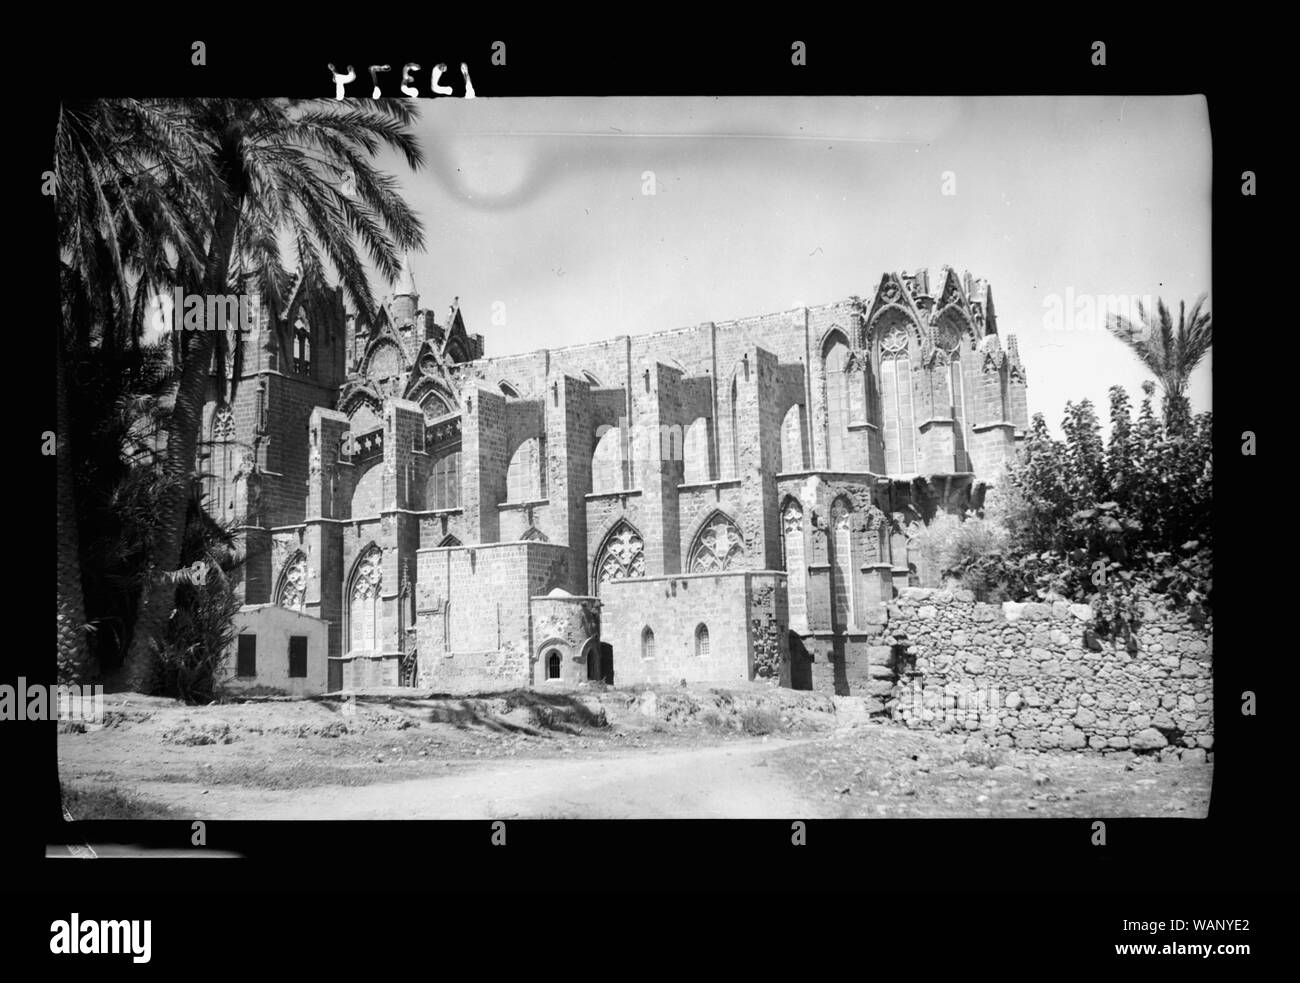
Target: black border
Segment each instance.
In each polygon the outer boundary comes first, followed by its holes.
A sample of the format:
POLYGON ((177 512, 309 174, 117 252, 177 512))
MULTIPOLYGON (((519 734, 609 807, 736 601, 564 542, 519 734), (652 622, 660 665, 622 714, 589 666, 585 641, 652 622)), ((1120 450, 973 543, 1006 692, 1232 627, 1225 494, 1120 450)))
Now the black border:
MULTIPOLYGON (((509 822, 507 848, 491 847, 489 823, 207 823, 209 843, 246 854, 246 861, 103 860, 98 864, 43 859, 47 842, 117 840, 188 847, 188 823, 61 823, 53 724, 9 723, 0 728, 10 793, 4 811, 23 825, 3 836, 12 854, 4 887, 38 895, 7 927, 19 949, 43 951, 50 919, 70 911, 149 912, 155 921, 156 965, 193 963, 173 936, 163 941, 168 918, 187 924, 161 892, 201 892, 185 902, 201 911, 228 905, 236 891, 249 909, 277 916, 285 928, 310 926, 315 943, 334 951, 321 911, 367 907, 368 892, 385 891, 383 906, 428 905, 428 913, 459 910, 449 896, 524 891, 547 897, 571 891, 596 903, 607 894, 656 890, 751 891, 744 909, 762 909, 759 892, 801 890, 860 893, 877 929, 905 938, 934 915, 886 917, 956 907, 971 938, 990 937, 1004 920, 1053 940, 1070 965, 1090 952, 1104 960, 1108 942, 1145 941, 1117 932, 1120 907, 1128 918, 1196 909, 1217 918, 1272 904, 1254 892, 1289 888, 1294 853, 1285 844, 1288 744, 1283 741, 1283 695, 1292 692, 1293 660, 1276 633, 1287 609, 1265 594, 1275 582, 1270 562, 1287 547, 1285 482, 1262 480, 1260 458, 1240 455, 1242 431, 1263 437, 1263 455, 1281 450, 1265 428, 1264 396, 1272 391, 1268 335, 1290 285, 1269 231, 1280 218, 1281 172, 1264 161, 1280 134, 1279 89, 1264 78, 1279 61, 1264 37, 1232 37, 1207 20, 1202 34, 1122 33, 1105 26, 998 31, 970 13, 967 27, 947 30, 944 14, 890 12, 837 32, 769 27, 759 36, 613 26, 601 37, 543 39, 524 31, 442 32, 437 12, 384 10, 382 27, 365 28, 351 11, 317 15, 332 24, 308 33, 265 28, 232 11, 239 30, 120 28, 56 40, 11 38, 11 190, 26 214, 18 226, 32 246, 16 249, 11 287, 11 563, 47 562, 54 471, 51 458, 30 465, 39 431, 52 428, 54 402, 46 357, 26 358, 35 349, 51 353, 54 239, 50 199, 40 197, 58 99, 75 95, 332 95, 326 64, 469 62, 478 97, 549 95, 1202 94, 1208 99, 1213 144, 1213 274, 1222 341, 1212 354, 1216 426, 1216 744, 1213 801, 1206 821, 1107 819, 1108 846, 1090 846, 1091 820, 857 820, 808 822, 807 847, 791 848, 789 822, 509 822), (1241 196, 1241 172, 1251 169, 1264 183, 1257 197, 1241 196), (507 42, 507 68, 489 66, 490 43, 507 42), (191 67, 190 42, 207 42, 207 67, 191 67), (794 68, 790 44, 802 38, 808 46, 808 65, 794 68), (1105 68, 1090 64, 1093 40, 1108 45, 1105 68), (276 901, 269 892, 302 891, 302 906, 276 901), (1259 713, 1242 716, 1244 690, 1257 694, 1259 713), (423 901, 392 901, 392 892, 416 891, 423 901)), ((49 679, 53 662, 25 627, 10 621, 5 676, 49 679)), ((816 930, 817 906, 779 902, 770 925, 793 938, 816 930)), ((668 12, 657 8, 628 8, 654 27, 668 12)), ((999 966, 999 949, 972 965, 999 966)), ((937 965, 943 953, 928 953, 916 965, 937 965)), ((650 941, 659 934, 644 923, 636 935, 650 941)))

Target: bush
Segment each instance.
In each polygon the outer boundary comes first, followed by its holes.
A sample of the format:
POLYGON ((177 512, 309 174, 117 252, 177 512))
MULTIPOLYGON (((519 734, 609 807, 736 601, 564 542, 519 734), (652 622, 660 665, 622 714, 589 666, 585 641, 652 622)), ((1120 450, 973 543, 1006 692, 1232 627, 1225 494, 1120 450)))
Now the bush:
POLYGON ((708 710, 700 715, 700 722, 706 727, 712 730, 725 729, 726 723, 721 715, 716 710, 708 710))
POLYGON ((206 579, 198 585, 183 581, 176 588, 175 608, 158 650, 159 660, 156 692, 193 703, 208 703, 219 694, 222 678, 227 670, 226 660, 237 634, 235 619, 241 605, 232 574, 241 568, 244 559, 233 552, 231 531, 211 520, 194 501, 190 514, 182 554, 182 568, 194 567, 206 572, 206 579))
POLYGON ((193 703, 208 703, 218 696, 228 651, 236 635, 234 619, 241 603, 228 580, 223 575, 218 583, 201 587, 185 585, 178 588, 176 606, 159 653, 157 692, 193 703))
POLYGON ((132 464, 114 488, 109 503, 115 524, 89 543, 83 568, 100 573, 97 591, 129 614, 129 618, 103 619, 92 625, 92 637, 98 637, 100 665, 111 664, 128 649, 135 630, 134 615, 142 590, 174 590, 174 609, 160 636, 149 639, 154 658, 146 691, 195 703, 208 703, 218 696, 225 658, 236 634, 234 620, 240 606, 233 579, 245 561, 235 548, 235 523, 221 524, 207 514, 198 480, 169 478, 157 462, 132 464), (189 500, 178 571, 159 570, 155 562, 160 504, 167 488, 178 479, 188 483, 189 500), (191 570, 205 574, 201 583, 190 582, 191 570))
POLYGON ((1153 384, 1147 383, 1139 420, 1131 421, 1127 394, 1119 386, 1111 389, 1111 430, 1109 444, 1103 443, 1099 422, 1089 401, 1067 404, 1063 440, 1052 439, 1040 414, 1036 415, 1017 462, 1009 470, 999 506, 1006 529, 1004 541, 975 534, 954 567, 966 584, 1018 600, 1059 597, 1093 606, 1095 629, 1130 637, 1143 601, 1156 595, 1199 612, 1208 609, 1212 587, 1212 479, 1211 414, 1171 413, 1163 423, 1152 411, 1153 384))
POLYGON ((968 745, 961 754, 960 759, 973 766, 980 767, 994 768, 1003 762, 1004 753, 995 746, 986 744, 968 745))
POLYGON ((931 576, 947 586, 955 586, 974 591, 980 600, 997 600, 998 586, 986 568, 987 558, 998 553, 1005 548, 1008 538, 1007 530, 999 513, 995 500, 979 512, 968 511, 964 519, 948 513, 937 514, 929 526, 924 527, 915 537, 916 559, 919 573, 926 579, 931 576))
POLYGON ((779 729, 780 723, 780 717, 774 711, 755 708, 743 712, 741 719, 741 729, 745 734, 757 736, 769 734, 779 729))

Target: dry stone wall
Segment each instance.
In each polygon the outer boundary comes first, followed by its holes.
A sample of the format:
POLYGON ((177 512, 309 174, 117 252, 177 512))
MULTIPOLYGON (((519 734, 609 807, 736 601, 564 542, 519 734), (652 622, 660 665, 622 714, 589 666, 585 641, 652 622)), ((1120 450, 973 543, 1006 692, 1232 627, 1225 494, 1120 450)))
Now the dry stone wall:
POLYGON ((889 632, 893 637, 894 689, 886 701, 886 710, 894 720, 912 727, 979 732, 993 743, 1006 747, 1151 753, 1202 761, 1213 746, 1211 622, 1197 623, 1185 613, 1148 603, 1132 640, 1103 638, 1087 630, 1090 608, 1065 602, 984 604, 975 602, 970 592, 908 588, 890 605, 889 632))

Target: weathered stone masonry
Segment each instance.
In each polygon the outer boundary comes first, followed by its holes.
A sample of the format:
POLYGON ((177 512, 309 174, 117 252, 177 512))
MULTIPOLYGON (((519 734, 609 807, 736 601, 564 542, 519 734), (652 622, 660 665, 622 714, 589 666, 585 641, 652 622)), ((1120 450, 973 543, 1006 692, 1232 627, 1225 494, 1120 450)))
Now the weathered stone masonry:
POLYGON ((1186 613, 1148 603, 1133 646, 1084 631, 1091 609, 1063 602, 986 604, 974 602, 971 592, 908 588, 889 607, 888 634, 896 643, 874 650, 885 708, 893 719, 911 727, 979 732, 1003 747, 1085 749, 1108 752, 1156 752, 1201 760, 1213 746, 1212 623, 1195 624, 1186 613))
POLYGON ((941 511, 958 514, 976 505, 1028 427, 1025 374, 1012 337, 1000 334, 989 284, 950 268, 883 274, 864 298, 563 348, 489 358, 482 335, 469 333, 458 300, 442 317, 422 306, 408 263, 398 292, 373 311, 347 312, 340 291, 321 303, 296 287, 274 322, 268 305, 250 337, 236 401, 224 406, 212 387, 200 464, 217 514, 237 521, 249 559, 241 587, 246 604, 276 604, 325 622, 330 688, 406 685, 468 689, 607 679, 620 683, 687 678, 720 683, 756 678, 850 694, 885 684, 869 654, 880 647, 887 603, 898 588, 931 581, 910 547, 915 533, 941 511), (658 580, 642 606, 620 603, 639 592, 625 583, 658 580), (648 628, 666 640, 643 657, 639 633, 648 628), (708 599, 709 622, 688 610, 690 593, 708 599))
MULTIPOLYGON (((977 504, 1027 428, 1026 378, 1013 337, 1000 335, 989 284, 949 269, 884 274, 866 298, 565 348, 486 358, 483 336, 469 333, 457 302, 442 319, 422 307, 408 265, 400 291, 374 311, 348 314, 340 294, 314 307, 296 290, 275 325, 264 304, 233 405, 218 404, 214 385, 198 463, 214 514, 238 521, 249 559, 241 587, 246 605, 276 606, 323 623, 308 659, 319 676, 318 648, 328 648, 328 689, 414 684, 455 691, 584 681, 729 683, 752 679, 859 696, 907 726, 962 729, 1007 746, 1202 755, 1212 746, 1210 631, 1169 610, 1150 610, 1135 646, 1084 644, 1086 609, 1063 604, 981 605, 966 594, 923 590, 937 579, 911 547, 916 532, 940 512, 961 513, 977 504)), ((274 651, 267 665, 288 667, 286 652, 274 651)))

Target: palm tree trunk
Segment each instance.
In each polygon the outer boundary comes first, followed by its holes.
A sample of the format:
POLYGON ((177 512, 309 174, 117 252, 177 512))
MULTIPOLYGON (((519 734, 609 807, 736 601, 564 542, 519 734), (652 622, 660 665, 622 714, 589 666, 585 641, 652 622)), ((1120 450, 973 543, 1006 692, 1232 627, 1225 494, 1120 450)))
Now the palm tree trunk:
POLYGON ((90 655, 85 632, 85 615, 80 558, 72 456, 70 408, 66 384, 65 353, 60 342, 56 363, 56 458, 57 678, 60 683, 79 683, 87 680, 91 674, 90 655))
POLYGON ((131 642, 122 669, 122 683, 127 689, 148 693, 153 686, 159 644, 162 640, 173 608, 176 584, 164 575, 179 568, 190 493, 189 482, 194 468, 214 344, 213 334, 205 331, 196 334, 189 346, 175 397, 175 403, 167 429, 167 439, 163 463, 163 475, 167 485, 161 498, 150 564, 161 575, 143 585, 131 642))
MULTIPOLYGON (((195 466, 216 336, 210 329, 197 332, 189 341, 169 423, 163 469, 167 481, 158 516, 158 529, 151 558, 155 570, 164 574, 178 570, 190 495, 190 483, 195 466)), ((130 645, 122 670, 122 684, 129 689, 146 693, 153 687, 158 650, 174 605, 176 583, 170 579, 156 579, 143 587, 130 645)), ((206 294, 225 293, 229 266, 241 202, 230 206, 218 206, 211 249, 207 258, 203 289, 206 294)))

